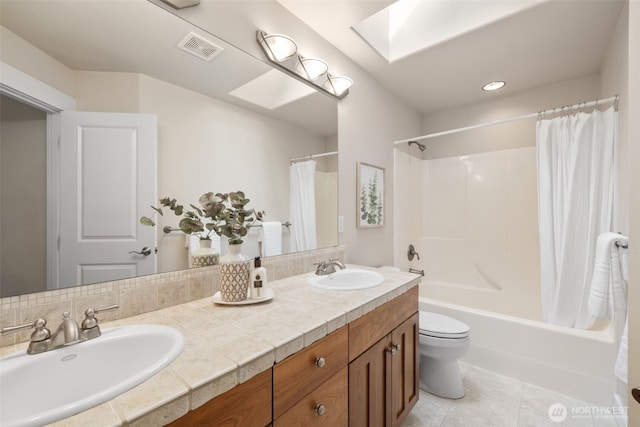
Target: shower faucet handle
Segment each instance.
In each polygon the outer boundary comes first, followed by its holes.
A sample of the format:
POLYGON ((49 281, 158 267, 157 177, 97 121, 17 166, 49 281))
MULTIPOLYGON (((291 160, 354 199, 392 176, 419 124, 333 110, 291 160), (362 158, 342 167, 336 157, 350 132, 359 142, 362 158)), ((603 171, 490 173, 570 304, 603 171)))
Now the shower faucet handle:
POLYGON ((411 261, 415 258, 413 257, 417 257, 418 260, 420 260, 420 256, 419 255, 415 250, 415 248, 413 244, 410 244, 408 249, 407 256, 409 261, 411 261))

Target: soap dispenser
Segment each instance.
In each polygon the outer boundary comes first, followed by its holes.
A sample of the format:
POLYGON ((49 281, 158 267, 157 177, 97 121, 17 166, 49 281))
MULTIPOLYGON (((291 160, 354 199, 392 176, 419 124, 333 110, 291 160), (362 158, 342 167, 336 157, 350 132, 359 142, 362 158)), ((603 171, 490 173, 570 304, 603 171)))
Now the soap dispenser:
POLYGON ((261 257, 255 257, 254 262, 254 268, 251 272, 250 277, 250 295, 252 299, 260 299, 264 297, 264 292, 267 284, 267 280, 266 269, 261 266, 261 257))

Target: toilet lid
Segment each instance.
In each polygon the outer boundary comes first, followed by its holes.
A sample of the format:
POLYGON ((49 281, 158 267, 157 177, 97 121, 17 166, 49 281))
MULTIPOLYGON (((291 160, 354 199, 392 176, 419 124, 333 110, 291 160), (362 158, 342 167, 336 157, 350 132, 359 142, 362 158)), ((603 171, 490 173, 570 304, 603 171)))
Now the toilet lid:
POLYGON ((462 322, 447 316, 431 312, 419 311, 419 329, 421 334, 435 337, 446 338, 463 338, 469 335, 469 326, 462 322))

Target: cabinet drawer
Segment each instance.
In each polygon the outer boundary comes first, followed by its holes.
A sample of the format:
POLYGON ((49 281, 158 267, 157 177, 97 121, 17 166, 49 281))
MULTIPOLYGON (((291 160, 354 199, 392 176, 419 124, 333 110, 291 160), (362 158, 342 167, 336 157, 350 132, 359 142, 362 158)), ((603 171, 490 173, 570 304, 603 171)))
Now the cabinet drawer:
POLYGON ((318 426, 337 427, 348 425, 348 367, 344 366, 340 371, 306 396, 301 399, 298 403, 274 421, 274 427, 289 427, 293 426, 310 427, 318 426))
POLYGON ((274 418, 277 418, 299 401, 301 397, 307 395, 325 381, 346 366, 348 361, 348 327, 345 326, 310 346, 291 356, 273 367, 274 401, 274 418))
POLYGON ((370 312, 357 319, 349 324, 349 361, 353 361, 357 357, 418 311, 418 285, 410 290, 370 312))

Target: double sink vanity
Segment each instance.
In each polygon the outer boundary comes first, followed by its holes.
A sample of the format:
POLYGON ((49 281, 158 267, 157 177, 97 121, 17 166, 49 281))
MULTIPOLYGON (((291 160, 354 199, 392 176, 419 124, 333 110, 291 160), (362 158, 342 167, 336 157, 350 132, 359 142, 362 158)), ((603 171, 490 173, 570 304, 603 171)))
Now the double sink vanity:
POLYGON ((412 274, 349 265, 330 274, 307 273, 269 282, 275 296, 271 301, 259 304, 234 306, 213 304, 210 297, 102 324, 102 336, 35 355, 28 355, 24 349, 2 359, 2 408, 1 425, 41 425, 63 419, 59 425, 207 425, 277 426, 306 425, 347 426, 399 425, 418 399, 418 278, 412 274))

